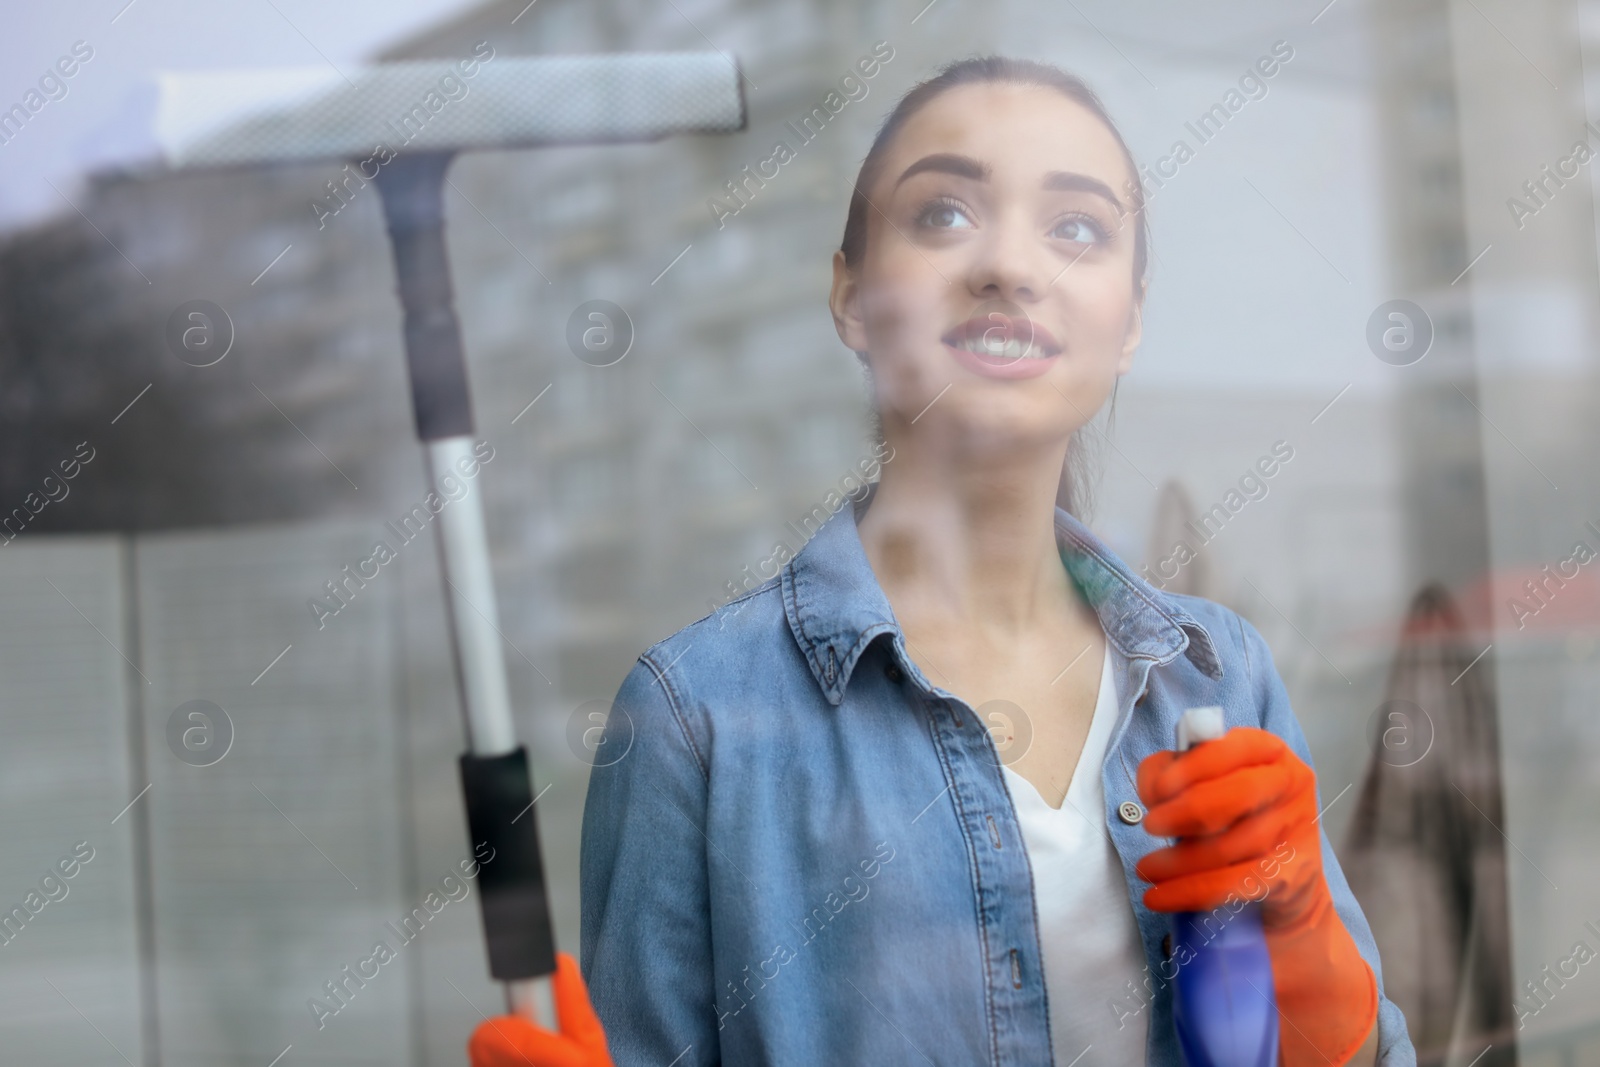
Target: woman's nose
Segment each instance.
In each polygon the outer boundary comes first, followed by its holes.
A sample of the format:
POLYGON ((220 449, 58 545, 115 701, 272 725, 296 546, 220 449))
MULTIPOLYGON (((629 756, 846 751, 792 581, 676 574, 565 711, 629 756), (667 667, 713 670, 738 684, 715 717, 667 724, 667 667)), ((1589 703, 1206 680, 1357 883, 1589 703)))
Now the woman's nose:
POLYGON ((1005 298, 1022 303, 1040 298, 1051 283, 1041 241, 1038 234, 1020 221, 992 225, 973 246, 973 257, 968 269, 968 286, 975 295, 1005 298))

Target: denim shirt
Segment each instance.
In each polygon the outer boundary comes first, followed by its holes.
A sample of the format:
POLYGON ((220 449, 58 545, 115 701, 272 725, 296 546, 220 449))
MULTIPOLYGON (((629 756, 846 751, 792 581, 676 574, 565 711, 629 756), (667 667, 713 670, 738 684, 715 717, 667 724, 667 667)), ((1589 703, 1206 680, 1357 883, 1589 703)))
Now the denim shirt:
MULTIPOLYGON (((1173 744, 1176 719, 1191 705, 1221 705, 1228 725, 1254 725, 1276 733, 1309 765, 1310 752, 1264 640, 1251 624, 1215 602, 1160 591, 1133 573, 1074 517, 1057 508, 1055 525, 1062 561, 1108 635, 1120 706, 1103 767, 1104 825, 1122 863, 1146 958, 1142 984, 1045 990, 1033 876, 991 729, 966 701, 932 684, 905 651, 905 639, 865 554, 856 525, 872 494, 852 507, 840 507, 776 577, 644 651, 620 687, 592 770, 581 833, 581 965, 617 1067, 714 1065, 1068 1065, 1085 1050, 1052 1047, 1047 996, 1085 997, 1104 1002, 1104 1031, 1141 1026, 1149 1065, 1182 1067, 1171 1012, 1172 959, 1162 950, 1171 917, 1145 908, 1135 862, 1166 843, 1118 814, 1143 817, 1134 779, 1139 760, 1173 744)), ((1416 1063, 1400 1009, 1383 995, 1376 943, 1323 833, 1323 869, 1338 915, 1380 981, 1379 1064, 1416 1063)))

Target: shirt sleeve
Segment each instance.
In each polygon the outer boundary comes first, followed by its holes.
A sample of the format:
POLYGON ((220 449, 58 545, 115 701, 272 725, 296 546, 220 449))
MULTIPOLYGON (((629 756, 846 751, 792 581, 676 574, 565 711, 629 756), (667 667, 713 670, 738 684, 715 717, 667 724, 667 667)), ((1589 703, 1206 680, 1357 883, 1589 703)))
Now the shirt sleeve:
POLYGON ((591 773, 582 825, 581 858, 581 968, 617 1067, 714 1065, 720 1062, 714 1003, 704 822, 708 787, 702 748, 695 745, 670 679, 646 652, 633 667, 616 696, 591 773))
MULTIPOLYGON (((1416 1056, 1402 1011, 1384 993, 1380 958, 1372 931, 1342 871, 1324 828, 1319 827, 1324 874, 1335 910, 1377 979, 1379 992, 1377 1064, 1381 1067, 1416 1067, 1416 1056)), ((1261 727, 1283 738, 1300 758, 1315 770, 1306 738, 1290 704, 1289 697, 1263 637, 1250 622, 1236 615, 1243 637, 1262 716, 1261 727)), ((1325 804, 1320 776, 1317 783, 1318 810, 1325 804)))

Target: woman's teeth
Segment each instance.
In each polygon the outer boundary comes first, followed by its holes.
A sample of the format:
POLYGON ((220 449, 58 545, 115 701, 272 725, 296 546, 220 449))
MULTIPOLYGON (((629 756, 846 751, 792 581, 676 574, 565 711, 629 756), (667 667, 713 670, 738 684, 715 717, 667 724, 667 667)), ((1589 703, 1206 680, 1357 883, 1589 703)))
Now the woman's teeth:
POLYGON ((1015 360, 1022 359, 1044 359, 1046 354, 1030 342, 1025 343, 1013 337, 1000 344, 989 342, 977 337, 963 339, 960 346, 973 353, 993 359, 1015 360))

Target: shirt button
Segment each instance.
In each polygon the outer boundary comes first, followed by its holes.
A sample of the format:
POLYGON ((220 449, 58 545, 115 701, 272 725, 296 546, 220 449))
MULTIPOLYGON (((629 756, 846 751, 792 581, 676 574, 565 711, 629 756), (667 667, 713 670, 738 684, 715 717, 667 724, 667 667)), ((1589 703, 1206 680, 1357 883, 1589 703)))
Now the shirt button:
POLYGON ((885 674, 891 682, 900 683, 903 678, 903 671, 896 665, 891 663, 886 669, 885 674))
POLYGON ((1164 958, 1171 958, 1172 954, 1172 938, 1170 932, 1163 936, 1161 944, 1161 950, 1164 958))
POLYGON ((1131 825, 1137 824, 1142 820, 1144 813, 1140 805, 1130 800, 1121 803, 1118 807, 1117 812, 1120 819, 1125 823, 1131 825))

